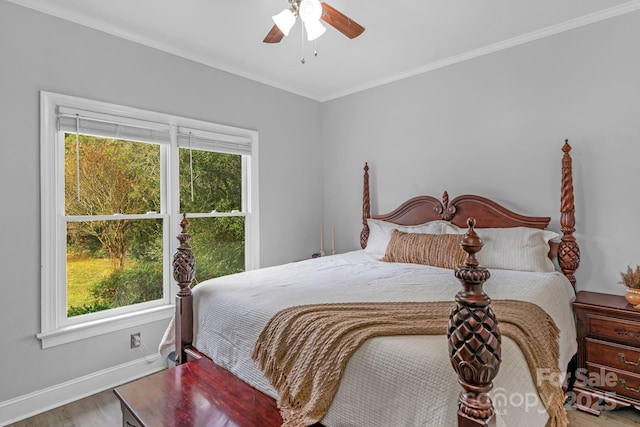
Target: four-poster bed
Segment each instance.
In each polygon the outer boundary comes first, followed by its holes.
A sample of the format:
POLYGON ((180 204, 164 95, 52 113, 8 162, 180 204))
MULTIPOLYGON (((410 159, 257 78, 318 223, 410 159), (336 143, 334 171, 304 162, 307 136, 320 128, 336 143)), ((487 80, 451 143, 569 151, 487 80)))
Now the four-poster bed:
MULTIPOLYGON (((348 312, 399 306, 407 301, 421 305, 416 309, 421 315, 445 311, 445 319, 433 317, 423 329, 413 329, 421 321, 410 318, 397 335, 384 332, 356 345, 339 374, 343 377, 322 420, 323 425, 383 425, 391 419, 398 425, 450 425, 457 420, 459 426, 507 425, 527 419, 527 425, 565 425, 561 385, 540 380, 539 372, 562 373, 576 351, 575 330, 571 308, 575 284, 574 272, 579 266, 579 249, 573 234, 575 227, 570 147, 566 141, 563 150, 560 224, 563 233, 559 243, 549 242, 556 234, 545 230, 551 217, 522 216, 482 196, 464 195, 450 200, 446 191, 441 201, 428 195, 412 198, 388 214, 370 215, 368 168, 365 164, 361 245, 364 250, 228 276, 201 283, 191 291, 195 260, 188 243, 186 217, 181 224, 180 246, 174 258, 174 276, 180 288, 176 300, 176 315, 160 347, 167 349, 175 343, 177 364, 206 356, 274 399, 291 388, 306 390, 307 385, 289 384, 276 391, 266 378, 275 374, 260 372, 251 356, 264 366, 280 367, 281 359, 266 361, 277 346, 294 348, 302 354, 321 352, 319 348, 305 348, 290 336, 280 337, 281 342, 262 341, 264 335, 278 335, 264 327, 290 309, 332 305, 341 310, 349 302, 348 312), (434 264, 429 253, 425 262, 402 259, 407 254, 406 240, 430 241, 440 257, 434 264), (463 248, 463 264, 453 272, 441 263, 461 253, 441 253, 448 236, 455 235, 455 246, 463 248), (508 404, 515 395, 528 399, 531 392, 541 397, 531 406, 508 404), (555 258, 563 274, 555 273, 550 258, 555 258), (486 281, 492 300, 482 291, 486 281), (503 245, 522 242, 522 249, 503 245), (556 351, 545 355, 542 348, 556 351), (508 374, 496 378, 501 369, 508 374), (455 370, 459 382, 451 380, 455 370), (487 246, 483 254, 481 238, 487 246), (536 253, 530 252, 533 241, 536 253), (543 364, 550 358, 556 362, 543 364)), ((297 361, 282 354, 290 365, 297 361)), ((306 391, 293 398, 309 397, 306 391)), ((293 376, 296 368, 284 374, 293 376)), ((412 246, 410 257, 417 256, 412 246)))

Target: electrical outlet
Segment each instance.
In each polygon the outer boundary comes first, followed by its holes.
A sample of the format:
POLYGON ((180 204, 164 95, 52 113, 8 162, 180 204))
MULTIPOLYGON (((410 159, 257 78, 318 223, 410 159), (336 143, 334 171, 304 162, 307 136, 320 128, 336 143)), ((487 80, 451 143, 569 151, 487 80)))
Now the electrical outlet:
POLYGON ((131 348, 136 348, 141 346, 141 337, 140 333, 135 333, 130 335, 130 344, 131 348))

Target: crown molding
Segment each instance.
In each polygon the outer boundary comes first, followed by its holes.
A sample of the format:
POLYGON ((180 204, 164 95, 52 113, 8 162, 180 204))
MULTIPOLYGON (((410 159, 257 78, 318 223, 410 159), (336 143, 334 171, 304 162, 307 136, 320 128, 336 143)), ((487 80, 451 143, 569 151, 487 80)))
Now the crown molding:
POLYGON ((102 21, 63 9, 58 3, 38 0, 6 0, 10 2, 19 5, 121 38, 150 47, 226 72, 320 102, 325 102, 401 80, 410 77, 436 70, 452 65, 551 36, 612 18, 635 11, 640 10, 640 0, 632 0, 619 5, 573 19, 519 36, 456 55, 413 69, 346 90, 323 96, 307 92, 213 60, 134 33, 115 28, 102 21))
POLYGON ((401 73, 371 82, 365 85, 358 86, 346 91, 338 92, 319 100, 323 102, 328 101, 380 86, 439 69, 500 51, 565 32, 635 11, 640 10, 640 0, 635 0, 590 14, 506 40, 453 56, 401 73))

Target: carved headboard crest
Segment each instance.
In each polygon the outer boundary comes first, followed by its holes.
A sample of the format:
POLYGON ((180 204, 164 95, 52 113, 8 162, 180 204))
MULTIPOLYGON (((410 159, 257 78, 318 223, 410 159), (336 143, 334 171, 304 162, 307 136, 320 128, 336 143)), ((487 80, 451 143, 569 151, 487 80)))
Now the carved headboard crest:
POLYGON ((447 191, 444 191, 442 198, 442 206, 435 206, 434 209, 440 216, 442 220, 451 221, 455 215, 457 210, 454 205, 449 205, 449 196, 447 191))

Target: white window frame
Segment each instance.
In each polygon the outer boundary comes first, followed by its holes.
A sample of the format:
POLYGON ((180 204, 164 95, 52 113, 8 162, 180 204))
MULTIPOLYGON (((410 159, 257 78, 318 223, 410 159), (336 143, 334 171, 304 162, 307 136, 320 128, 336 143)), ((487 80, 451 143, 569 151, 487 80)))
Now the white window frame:
MULTIPOLYGON (((180 231, 179 224, 181 217, 179 210, 178 156, 180 136, 187 131, 199 136, 193 148, 232 153, 236 145, 243 154, 243 184, 242 211, 231 215, 245 216, 245 270, 259 269, 258 164, 258 131, 244 129, 60 94, 43 91, 40 93, 41 111, 41 330, 37 336, 41 341, 42 349, 169 318, 174 314, 175 294, 178 289, 171 272, 171 260, 179 242, 175 237, 180 231), (163 299, 69 318, 66 307, 66 222, 83 218, 65 216, 64 195, 64 131, 58 129, 58 113, 68 111, 80 111, 89 116, 133 125, 146 124, 170 132, 167 140, 160 143, 161 181, 161 212, 138 215, 119 215, 118 219, 139 218, 163 218, 163 266, 164 272, 163 299)), ((195 213, 192 217, 230 216, 227 212, 195 213)))

